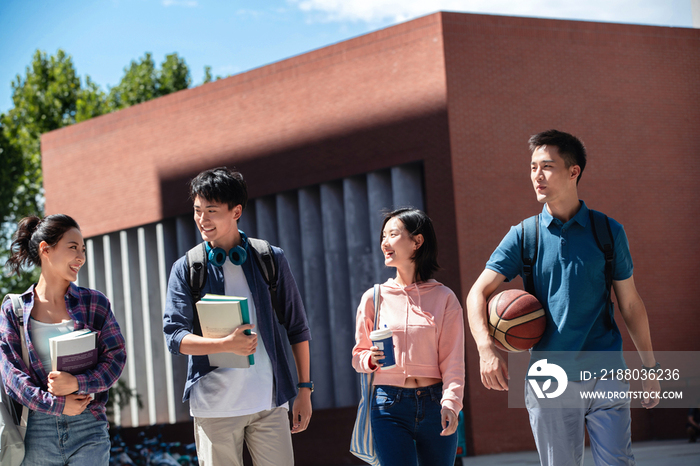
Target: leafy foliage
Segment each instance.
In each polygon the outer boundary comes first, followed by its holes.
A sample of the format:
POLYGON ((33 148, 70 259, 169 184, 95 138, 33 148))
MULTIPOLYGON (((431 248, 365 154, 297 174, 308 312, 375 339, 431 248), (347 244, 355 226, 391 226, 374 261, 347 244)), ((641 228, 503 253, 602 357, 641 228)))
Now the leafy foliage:
POLYGON ((121 109, 147 101, 180 90, 188 88, 191 83, 189 70, 183 59, 174 54, 167 55, 161 66, 161 70, 157 69, 150 53, 146 53, 139 61, 132 61, 129 67, 125 68, 125 74, 120 83, 110 90, 108 104, 112 110, 121 109))
POLYGON ((143 403, 140 395, 134 390, 129 387, 126 382, 121 379, 109 389, 109 397, 110 403, 107 404, 106 411, 107 416, 111 418, 114 414, 114 408, 117 407, 121 410, 125 408, 130 402, 132 398, 135 398, 139 409, 143 407, 143 403))
POLYGON ((211 71, 211 67, 209 66, 205 66, 204 69, 204 75, 203 84, 205 84, 210 82, 213 80, 213 76, 211 71))
MULTIPOLYGON (((55 55, 49 56, 44 52, 37 50, 23 76, 17 75, 12 85, 14 107, 0 117, 0 264, 4 264, 11 254, 10 244, 17 222, 27 215, 43 215, 43 198, 40 141, 41 134, 188 88, 191 84, 190 72, 184 60, 175 53, 166 56, 159 70, 155 64, 151 54, 147 53, 124 69, 124 75, 118 85, 105 92, 87 75, 82 85, 70 55, 59 49, 55 55)), ((35 270, 18 277, 10 277, 3 273, 0 279, 0 293, 15 292, 26 289, 39 276, 35 270)))
MULTIPOLYGON (((77 96, 80 91, 80 80, 77 76, 70 56, 59 50, 55 56, 48 57, 45 53, 38 51, 34 54, 31 65, 27 67, 25 78, 17 75, 12 84, 14 108, 1 117, 2 135, 0 142, 3 151, 0 178, 3 182, 1 207, 2 223, 0 230, 0 260, 5 261, 10 255, 9 247, 14 226, 23 216, 40 214, 43 210, 43 200, 40 143, 40 135, 75 122, 77 96)), ((27 287, 34 278, 31 274, 12 278, 3 276, 0 282, 0 292, 18 291, 27 287)))

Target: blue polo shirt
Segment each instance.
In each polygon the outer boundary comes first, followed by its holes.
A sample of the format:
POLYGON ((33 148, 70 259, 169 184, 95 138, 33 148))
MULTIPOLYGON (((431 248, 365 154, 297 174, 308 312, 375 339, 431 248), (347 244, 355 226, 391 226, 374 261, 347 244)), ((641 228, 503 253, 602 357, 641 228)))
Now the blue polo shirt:
MULTIPOLYGON (((587 206, 581 200, 581 208, 573 218, 565 224, 553 217, 544 206, 540 219, 540 232, 538 254, 534 270, 535 294, 546 310, 547 326, 543 337, 533 350, 550 352, 615 351, 617 355, 608 357, 604 367, 615 369, 626 367, 622 355, 622 338, 619 330, 613 319, 611 328, 606 314, 605 261, 603 253, 596 244, 587 206)), ((521 253, 522 235, 520 224, 512 227, 486 264, 486 268, 501 274, 509 281, 522 274, 523 266, 521 253)), ((627 238, 622 225, 611 218, 610 223, 615 250, 613 279, 620 282, 633 276, 633 266, 627 238)), ((580 362, 564 368, 570 380, 579 380, 579 370, 598 370, 576 357, 580 362)))

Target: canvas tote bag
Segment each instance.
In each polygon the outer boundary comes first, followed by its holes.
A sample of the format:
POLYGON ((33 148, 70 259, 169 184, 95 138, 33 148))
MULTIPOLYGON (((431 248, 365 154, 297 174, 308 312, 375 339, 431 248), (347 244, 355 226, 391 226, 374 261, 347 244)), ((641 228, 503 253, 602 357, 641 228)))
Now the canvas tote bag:
MULTIPOLYGON (((361 373, 361 393, 356 420, 352 435, 350 452, 363 461, 373 466, 380 466, 374 447, 371 429, 370 416, 374 372, 370 373, 361 373)), ((374 304, 375 308, 374 327, 376 331, 379 320, 380 298, 379 284, 374 284, 374 304)))

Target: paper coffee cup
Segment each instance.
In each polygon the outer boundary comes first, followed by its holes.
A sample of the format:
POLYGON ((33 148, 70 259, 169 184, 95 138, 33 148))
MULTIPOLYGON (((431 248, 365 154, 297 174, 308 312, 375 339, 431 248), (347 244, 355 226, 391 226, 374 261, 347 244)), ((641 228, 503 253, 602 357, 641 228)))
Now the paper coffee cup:
POLYGON ((384 354, 384 359, 379 360, 376 362, 383 364, 380 369, 387 369, 392 368, 396 365, 393 342, 393 332, 387 328, 372 331, 369 336, 375 346, 377 346, 384 354))

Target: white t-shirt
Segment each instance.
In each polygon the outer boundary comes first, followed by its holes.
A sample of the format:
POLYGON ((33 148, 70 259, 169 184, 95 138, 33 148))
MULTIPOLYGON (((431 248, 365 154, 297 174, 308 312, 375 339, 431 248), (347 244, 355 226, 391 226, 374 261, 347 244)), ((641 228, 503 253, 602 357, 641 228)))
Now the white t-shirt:
MULTIPOLYGON (((271 409, 276 406, 273 397, 273 372, 271 362, 262 339, 258 334, 257 348, 254 354, 254 364, 245 369, 227 368, 218 368, 203 377, 192 386, 190 397, 190 414, 194 417, 206 418, 243 416, 271 409)), ((227 260, 223 266, 225 291, 226 296, 247 297, 251 323, 255 324, 254 333, 257 329, 257 319, 254 301, 241 266, 236 266, 227 260)), ((282 406, 288 409, 288 402, 282 406)))
POLYGON ((45 323, 38 321, 31 317, 31 323, 30 338, 40 360, 47 374, 52 370, 49 339, 53 337, 69 333, 74 330, 75 322, 73 319, 66 320, 59 323, 45 323))

